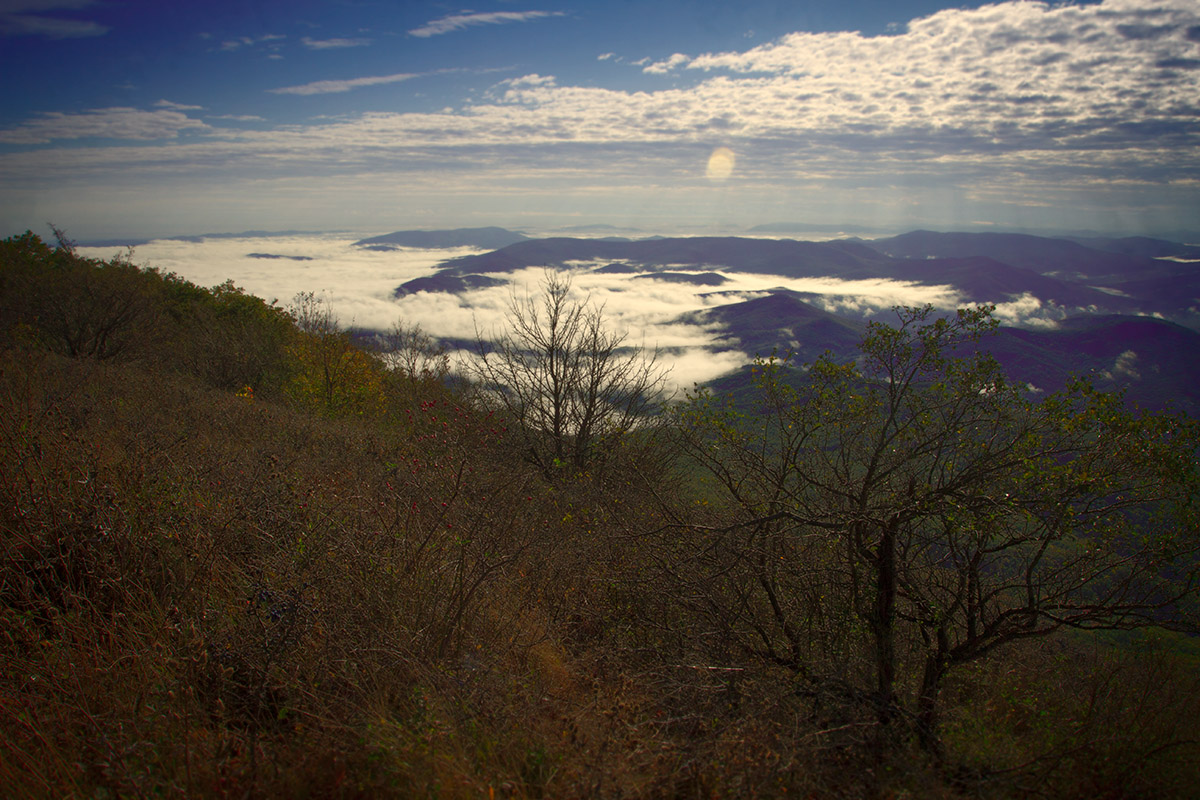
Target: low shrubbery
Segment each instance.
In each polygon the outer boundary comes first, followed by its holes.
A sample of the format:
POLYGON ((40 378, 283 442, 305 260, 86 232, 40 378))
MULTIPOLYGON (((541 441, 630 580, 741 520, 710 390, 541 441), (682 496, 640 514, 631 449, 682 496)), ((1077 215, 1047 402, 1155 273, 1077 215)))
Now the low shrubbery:
POLYGON ((466 387, 447 388, 441 368, 399 369, 358 346, 316 307, 280 310, 226 284, 209 290, 126 262, 92 262, 26 235, 0 245, 0 786, 19 797, 244 796, 632 797, 807 796, 1009 797, 1044 791, 1058 797, 1188 797, 1197 778, 1192 718, 1200 711, 1194 660, 1178 641, 1142 638, 1107 645, 1089 633, 1058 636, 997 651, 948 673, 942 692, 944 754, 939 761, 908 742, 881 753, 872 716, 838 702, 814 703, 791 669, 755 661, 711 624, 715 595, 683 594, 676 570, 701 556, 696 531, 724 526, 729 506, 676 462, 667 436, 620 436, 585 469, 530 464, 524 432, 466 387), (111 317, 115 302, 95 302, 101 287, 129 298, 133 316, 111 317))

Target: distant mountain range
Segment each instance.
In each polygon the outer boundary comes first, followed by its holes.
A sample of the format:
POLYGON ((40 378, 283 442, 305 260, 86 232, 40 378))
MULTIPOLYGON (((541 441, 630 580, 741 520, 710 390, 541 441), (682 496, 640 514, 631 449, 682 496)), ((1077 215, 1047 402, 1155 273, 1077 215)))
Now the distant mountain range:
POLYGON ((315 235, 325 233, 341 233, 341 231, 284 230, 280 231, 249 230, 238 232, 210 233, 164 237, 112 239, 97 239, 74 242, 79 247, 139 247, 154 241, 178 241, 196 243, 212 239, 216 240, 246 238, 272 238, 315 235))
POLYGON ((363 239, 353 243, 357 246, 374 250, 390 250, 400 247, 428 249, 443 249, 463 247, 470 247, 480 249, 499 249, 518 242, 526 241, 530 238, 523 234, 496 227, 484 227, 447 230, 415 230, 399 231, 384 235, 363 239))
POLYGON ((820 242, 729 237, 660 238, 625 241, 574 238, 522 239, 489 252, 450 259, 440 264, 440 273, 459 276, 506 273, 530 267, 559 267, 575 262, 609 262, 602 270, 647 274, 659 272, 756 273, 790 278, 887 279, 953 287, 966 303, 1004 302, 1027 296, 1070 313, 1155 314, 1190 325, 1200 320, 1200 265, 1179 259, 1200 258, 1200 247, 1144 238, 1092 240, 1093 247, 1077 241, 1017 234, 916 232, 884 239, 820 242))
MULTIPOLYGON (((705 237, 611 240, 558 237, 538 240, 505 231, 515 240, 484 253, 444 260, 435 276, 402 284, 397 294, 424 291, 458 292, 504 282, 500 275, 531 267, 584 269, 642 280, 654 279, 717 288, 733 273, 756 273, 791 278, 886 279, 953 288, 964 303, 1007 303, 1019 300, 1055 309, 1062 318, 1055 327, 1002 328, 987 344, 1013 379, 1033 394, 1061 389, 1073 374, 1090 374, 1102 387, 1123 389, 1132 400, 1154 409, 1170 405, 1196 414, 1200 406, 1200 247, 1150 238, 1054 238, 1016 234, 915 232, 874 240, 853 239, 823 242, 731 237, 705 237)), ((679 320, 716 329, 729 348, 752 354, 793 352, 802 363, 828 351, 838 358, 853 358, 865 329, 866 319, 821 309, 818 297, 779 288, 766 295, 688 314, 679 320)), ((720 379, 715 386, 733 391, 745 387, 749 375, 743 372, 720 379)), ((464 242, 461 232, 427 232, 431 240, 464 242)))
MULTIPOLYGON (((1088 375, 1100 389, 1125 391, 1128 398, 1142 406, 1155 409, 1170 408, 1200 414, 1200 332, 1161 319, 1140 316, 1100 315, 1068 317, 1054 328, 1038 329, 1001 327, 981 345, 1002 363, 1010 380, 1034 394, 1063 390, 1072 376, 1088 375)), ((764 297, 684 315, 680 321, 724 329, 723 340, 732 348, 762 355, 793 353, 796 363, 809 363, 828 351, 837 361, 854 359, 866 327, 865 321, 827 312, 806 301, 801 293, 780 290, 764 297)), ((744 390, 753 377, 745 370, 715 381, 715 388, 736 393, 744 390)))
POLYGON ((270 260, 314 261, 314 258, 306 256, 285 255, 277 254, 255 252, 246 255, 250 258, 270 260))

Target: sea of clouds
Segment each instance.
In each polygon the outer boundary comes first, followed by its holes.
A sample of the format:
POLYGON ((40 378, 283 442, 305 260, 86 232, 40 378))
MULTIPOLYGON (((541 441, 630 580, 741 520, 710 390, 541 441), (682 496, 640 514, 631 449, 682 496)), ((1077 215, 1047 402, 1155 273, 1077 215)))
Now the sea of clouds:
MULTIPOLYGON (((285 307, 301 292, 312 292, 331 306, 342 327, 385 331, 396 323, 416 324, 436 338, 473 340, 478 335, 489 337, 505 329, 507 311, 514 298, 537 293, 545 271, 537 267, 500 275, 507 285, 456 294, 422 292, 397 298, 394 290, 406 281, 434 274, 444 260, 481 251, 464 248, 431 250, 403 248, 384 252, 355 247, 347 234, 302 235, 185 240, 161 239, 138 246, 132 254, 135 264, 177 274, 199 285, 213 286, 229 280, 247 292, 285 307)), ((628 343, 658 350, 671 369, 670 382, 677 388, 688 388, 739 368, 755 355, 737 351, 717 330, 681 320, 690 312, 749 299, 779 287, 812 294, 811 302, 833 311, 869 317, 898 305, 932 304, 943 309, 956 307, 959 298, 952 288, 883 280, 843 281, 831 278, 786 279, 779 276, 721 271, 729 281, 717 289, 592 271, 605 263, 572 265, 572 290, 578 298, 602 304, 610 327, 626 334, 628 343)), ((82 255, 106 258, 121 252, 117 247, 80 247, 82 255)), ((1019 308, 1022 317, 1031 309, 1019 308)))

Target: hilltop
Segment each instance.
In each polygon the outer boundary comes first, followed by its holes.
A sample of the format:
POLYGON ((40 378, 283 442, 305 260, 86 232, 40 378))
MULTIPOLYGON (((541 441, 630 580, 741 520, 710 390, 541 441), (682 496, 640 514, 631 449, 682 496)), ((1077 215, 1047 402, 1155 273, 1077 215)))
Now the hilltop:
MULTIPOLYGON (((626 424, 601 425, 588 440, 501 400, 509 387, 451 375, 448 355, 417 327, 352 337, 312 293, 280 308, 224 283, 207 288, 124 259, 92 260, 27 233, 0 242, 0 609, 0 781, 13 796, 539 797, 862 796, 1013 797, 1033 783, 1067 799, 1114 795, 1187 798, 1200 778, 1192 723, 1200 708, 1194 639, 1196 549, 1188 494, 1197 479, 1195 426, 1178 417, 1132 413, 1111 395, 1074 388, 1044 403, 1007 390, 972 344, 981 333, 1035 367, 1040 353, 1069 351, 1152 381, 1185 371, 1195 332, 1145 316, 1068 319, 1053 331, 989 330, 986 310, 939 319, 924 311, 902 312, 888 328, 830 312, 803 294, 781 291, 697 312, 696 321, 722 327, 731 347, 793 346, 812 364, 760 361, 736 388, 744 401, 732 406, 721 387, 626 424)), ((622 342, 587 327, 562 354, 568 406, 601 382, 582 380, 600 345, 622 342)), ((786 243, 753 251, 764 265, 786 252, 806 252, 852 269, 891 264, 857 245, 798 249, 786 243)), ((664 263, 635 274, 673 278, 694 273, 664 263)), ((649 389, 625 400, 638 410, 655 400, 649 389)), ((715 253, 745 253, 741 242, 713 243, 715 253)), ((468 282, 481 273, 448 271, 436 278, 468 282)), ((679 255, 682 245, 666 241, 658 258, 679 255)), ((511 349, 518 370, 529 350, 511 349)))

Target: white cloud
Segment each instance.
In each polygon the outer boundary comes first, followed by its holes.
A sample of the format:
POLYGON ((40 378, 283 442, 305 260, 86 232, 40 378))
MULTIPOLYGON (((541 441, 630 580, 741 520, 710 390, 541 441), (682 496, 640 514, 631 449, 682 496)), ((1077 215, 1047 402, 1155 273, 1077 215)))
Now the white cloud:
POLYGON ((266 34, 255 37, 244 36, 222 41, 220 48, 223 51, 234 51, 243 48, 265 43, 270 47, 277 47, 286 39, 286 35, 278 34, 266 34))
POLYGON ((502 81, 500 85, 516 88, 525 87, 552 87, 556 85, 556 80, 554 76, 543 76, 535 73, 502 81))
POLYGON ((346 92, 355 89, 369 86, 382 85, 401 82, 417 76, 412 73, 401 73, 385 76, 374 76, 342 80, 324 80, 302 85, 272 89, 268 92, 279 94, 310 95, 346 92))
POLYGON ((452 15, 433 20, 420 27, 408 31, 409 35, 425 38, 448 33, 472 26, 504 24, 529 21, 544 18, 565 16, 564 12, 527 11, 523 12, 506 12, 472 13, 452 15))
POLYGON ((209 126, 176 110, 144 111, 132 108, 116 107, 71 114, 48 112, 17 127, 0 131, 0 144, 43 144, 51 141, 87 138, 141 140, 174 139, 180 132, 210 130, 209 126))
MULTIPOLYGON (((352 240, 341 234, 250 238, 206 239, 199 242, 161 239, 136 248, 134 262, 178 274, 199 285, 212 286, 231 279, 244 290, 270 301, 276 299, 285 306, 300 292, 310 291, 328 300, 342 324, 386 330, 405 312, 391 296, 397 284, 432 273, 435 264, 446 258, 477 252, 469 249, 426 251, 398 251, 383 253, 351 247, 352 240), (308 261, 250 258, 250 252, 312 258, 308 261)), ((437 319, 418 310, 411 320, 426 326, 437 319)), ((87 255, 109 255, 116 251, 110 248, 80 248, 87 255)))
POLYGON ((1005 324, 1020 327, 1043 328, 1055 328, 1061 320, 1069 315, 1068 309, 1049 303, 1045 303, 1027 291, 1009 302, 996 304, 993 316, 1005 324))
POLYGON ((194 105, 189 105, 176 103, 165 99, 161 99, 154 104, 155 107, 176 111, 202 110, 204 106, 194 105))
MULTIPOLYGON (((228 279, 252 294, 287 305, 298 292, 311 291, 328 301, 342 325, 384 330, 398 320, 416 324, 437 337, 473 339, 478 331, 488 336, 503 329, 511 297, 537 292, 545 272, 536 267, 498 275, 506 284, 459 295, 424 292, 395 299, 393 289, 408 280, 433 274, 443 260, 475 252, 470 249, 373 251, 353 247, 351 238, 332 234, 186 241, 156 240, 136 249, 134 262, 178 274, 200 285, 213 286, 228 279), (250 258, 251 253, 306 257, 312 260, 250 258)), ((693 383, 707 381, 747 363, 751 358, 717 337, 720 332, 678 320, 689 312, 740 301, 776 287, 816 293, 817 298, 861 297, 862 308, 948 301, 945 287, 928 287, 889 281, 787 280, 779 276, 730 273, 721 293, 699 291, 693 286, 655 281, 634 281, 625 276, 592 272, 598 264, 575 264, 572 287, 575 300, 589 299, 604 307, 606 323, 613 331, 625 333, 630 346, 661 350, 663 363, 672 367, 671 389, 688 389, 693 383)), ((81 248, 82 254, 106 257, 117 252, 112 248, 81 248)))
POLYGON ((679 67, 692 61, 688 56, 680 53, 675 53, 671 57, 664 61, 651 63, 645 66, 643 72, 650 74, 665 74, 679 67))
POLYGON ((208 118, 212 119, 245 122, 260 122, 267 121, 263 117, 255 115, 230 115, 209 115, 208 118))
POLYGON ((303 37, 301 41, 304 46, 313 50, 335 49, 367 46, 371 44, 372 40, 368 38, 335 38, 323 40, 315 40, 309 37, 303 37))
POLYGON ((616 54, 612 52, 607 52, 596 57, 598 61, 604 61, 616 58, 616 54))
POLYGON ((1126 350, 1119 355, 1115 361, 1112 369, 1110 373, 1105 373, 1110 377, 1126 377, 1135 380, 1141 380, 1141 375, 1137 368, 1138 354, 1132 350, 1126 350))

